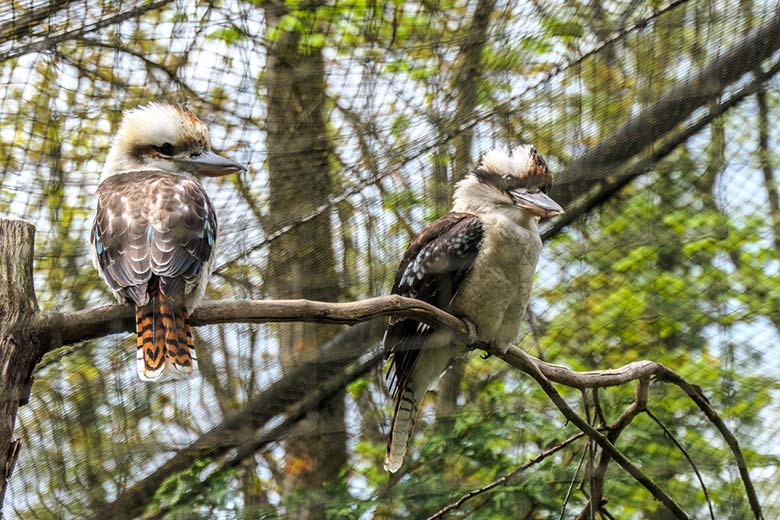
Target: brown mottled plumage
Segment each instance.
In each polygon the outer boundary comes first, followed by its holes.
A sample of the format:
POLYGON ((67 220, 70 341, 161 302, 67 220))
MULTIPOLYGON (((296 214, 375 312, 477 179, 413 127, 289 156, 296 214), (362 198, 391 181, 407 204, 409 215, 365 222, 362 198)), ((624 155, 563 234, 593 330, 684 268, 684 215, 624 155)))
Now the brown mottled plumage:
POLYGON ((97 191, 97 209, 91 235, 96 266, 118 300, 132 303, 136 306, 137 364, 139 377, 149 382, 186 377, 198 369, 188 317, 204 293, 213 259, 218 228, 214 209, 201 183, 192 174, 223 175, 241 170, 242 166, 211 153, 207 128, 193 113, 183 106, 154 103, 126 113, 106 162, 97 191))

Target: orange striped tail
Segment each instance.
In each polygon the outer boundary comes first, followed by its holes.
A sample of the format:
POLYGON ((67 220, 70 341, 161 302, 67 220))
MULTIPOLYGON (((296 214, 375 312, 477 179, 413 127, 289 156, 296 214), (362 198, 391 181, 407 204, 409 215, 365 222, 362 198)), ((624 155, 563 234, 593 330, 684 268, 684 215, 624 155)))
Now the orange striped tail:
POLYGON ((197 369, 197 362, 191 328, 188 322, 188 313, 184 307, 175 306, 172 301, 159 292, 146 306, 136 308, 137 356, 137 371, 141 380, 152 382, 159 382, 190 377, 197 369))

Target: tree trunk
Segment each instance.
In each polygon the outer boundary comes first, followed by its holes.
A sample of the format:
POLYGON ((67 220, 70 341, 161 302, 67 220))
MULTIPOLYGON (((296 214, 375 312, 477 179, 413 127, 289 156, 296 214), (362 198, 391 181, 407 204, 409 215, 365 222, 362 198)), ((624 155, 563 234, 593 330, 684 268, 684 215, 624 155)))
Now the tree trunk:
MULTIPOLYGON (((455 81, 455 87, 458 93, 457 105, 454 124, 459 125, 471 118, 478 101, 477 93, 482 75, 482 54, 488 39, 489 24, 496 4, 496 0, 478 0, 466 38, 461 50, 462 59, 455 81)), ((453 183, 462 179, 468 172, 471 166, 471 152, 473 137, 473 126, 459 133, 454 139, 455 152, 453 166, 453 183)))
POLYGON ((33 255, 35 226, 22 220, 0 219, 0 520, 2 516, 2 506, 8 482, 10 478, 21 446, 20 439, 12 440, 18 408, 28 402, 32 381, 32 372, 42 353, 38 339, 26 331, 26 326, 38 311, 33 282, 33 255))
MULTIPOLYGON (((267 136, 270 201, 269 233, 310 214, 327 201, 331 192, 330 147, 325 119, 326 90, 324 60, 320 49, 300 49, 300 33, 293 31, 280 31, 278 38, 268 50, 265 81, 268 93, 267 136)), ((325 494, 322 488, 329 482, 339 482, 338 471, 347 462, 343 394, 339 394, 319 411, 309 414, 288 437, 284 462, 285 474, 283 495, 297 494, 296 507, 288 507, 288 517, 302 519, 325 517, 325 494)), ((330 301, 339 300, 341 293, 337 276, 330 215, 325 213, 288 231, 271 243, 265 282, 272 298, 301 298, 330 301)), ((282 368, 285 372, 298 365, 339 329, 332 327, 291 322, 278 327, 282 368)), ((286 11, 281 4, 266 8, 266 22, 270 30, 286 11)))

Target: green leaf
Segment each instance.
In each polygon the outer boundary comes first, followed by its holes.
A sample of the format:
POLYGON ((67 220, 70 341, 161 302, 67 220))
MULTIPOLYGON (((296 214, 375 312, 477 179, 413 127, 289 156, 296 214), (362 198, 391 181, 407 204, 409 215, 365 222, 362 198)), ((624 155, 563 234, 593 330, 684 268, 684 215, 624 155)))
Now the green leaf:
POLYGON ((224 41, 227 45, 232 45, 238 42, 246 39, 246 35, 237 28, 232 26, 231 27, 221 28, 217 29, 206 36, 207 39, 220 40, 224 41))
POLYGON ((547 18, 542 20, 541 24, 549 36, 558 36, 576 38, 581 37, 584 33, 584 28, 579 24, 573 21, 564 21, 547 18))

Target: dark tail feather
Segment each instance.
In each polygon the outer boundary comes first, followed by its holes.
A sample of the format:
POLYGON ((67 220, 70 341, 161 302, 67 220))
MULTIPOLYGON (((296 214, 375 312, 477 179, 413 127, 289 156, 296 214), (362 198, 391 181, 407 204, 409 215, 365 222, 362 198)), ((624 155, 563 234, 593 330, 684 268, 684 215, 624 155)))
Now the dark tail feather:
POLYGON ((137 368, 140 379, 152 382, 158 382, 189 377, 197 368, 191 329, 188 322, 188 314, 184 308, 174 307, 173 302, 162 294, 158 294, 145 306, 136 308, 137 354, 137 368))

